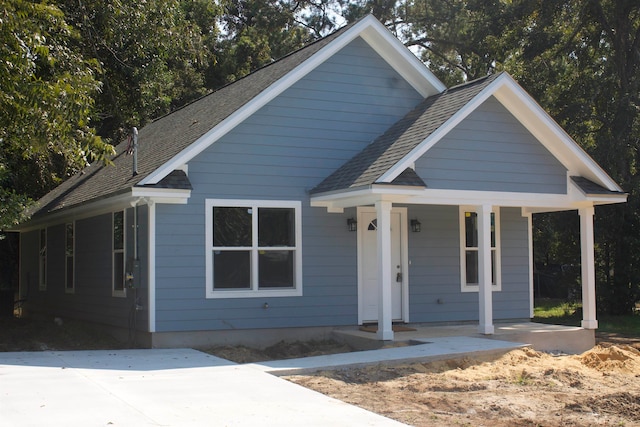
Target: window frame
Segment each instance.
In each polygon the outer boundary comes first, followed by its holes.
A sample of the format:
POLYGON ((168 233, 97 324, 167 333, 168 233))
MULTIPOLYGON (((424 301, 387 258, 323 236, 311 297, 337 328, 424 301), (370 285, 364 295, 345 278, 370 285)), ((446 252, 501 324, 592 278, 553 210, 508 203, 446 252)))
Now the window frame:
POLYGON ((65 254, 65 293, 75 293, 75 237, 76 232, 75 228, 75 221, 69 223, 65 223, 64 254, 65 254), (69 230, 71 230, 71 249, 68 245, 69 241, 69 230), (68 264, 71 259, 71 277, 69 277, 69 264, 68 264), (69 280, 71 280, 71 286, 69 286, 69 280))
POLYGON ((127 230, 126 210, 114 211, 111 216, 112 218, 112 231, 111 235, 112 249, 112 297, 126 297, 126 275, 125 271, 126 267, 126 235, 127 237, 126 228, 127 230), (115 223, 117 214, 122 214, 122 248, 116 248, 116 232, 115 223), (122 258, 122 269, 123 273, 122 278, 122 289, 116 288, 116 258, 120 257, 122 258))
POLYGON ((46 227, 39 230, 38 271, 39 274, 38 279, 38 289, 41 291, 47 291, 47 249, 48 231, 46 227))
POLYGON ((273 200, 216 199, 205 199, 205 248, 206 266, 205 270, 206 298, 243 298, 266 297, 283 297, 302 296, 303 292, 302 279, 302 205, 300 201, 273 200), (213 207, 239 207, 252 209, 252 242, 251 247, 234 248, 218 247, 213 246, 214 229, 213 224, 213 207), (213 254, 214 250, 250 250, 250 264, 252 272, 250 276, 250 289, 235 290, 227 289, 214 289, 213 254), (286 208, 294 210, 294 223, 295 242, 294 246, 261 248, 258 244, 257 226, 258 220, 257 211, 261 209, 274 208, 286 208), (294 254, 293 271, 294 286, 290 288, 260 288, 257 279, 259 273, 256 268, 259 251, 264 250, 291 250, 294 254))
MULTIPOLYGON (((467 266, 466 255, 468 251, 479 251, 479 247, 466 247, 466 222, 465 220, 466 212, 470 212, 478 214, 479 207, 475 206, 459 206, 459 228, 460 250, 460 276, 461 292, 479 292, 479 283, 466 283, 466 276, 467 266)), ((496 280, 492 284, 492 291, 502 291, 502 285, 501 276, 502 271, 501 266, 501 235, 500 207, 495 207, 491 210, 494 217, 495 248, 492 246, 491 252, 494 253, 494 270, 492 274, 496 280)))

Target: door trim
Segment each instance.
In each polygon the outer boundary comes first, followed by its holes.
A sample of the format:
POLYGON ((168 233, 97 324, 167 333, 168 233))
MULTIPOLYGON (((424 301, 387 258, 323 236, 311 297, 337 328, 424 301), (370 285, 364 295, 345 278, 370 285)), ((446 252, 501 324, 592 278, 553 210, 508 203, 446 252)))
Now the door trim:
MULTIPOLYGON (((409 322, 409 284, 408 239, 407 216, 407 207, 392 207, 391 213, 400 213, 400 242, 402 273, 402 299, 401 304, 402 318, 392 320, 396 321, 409 322)), ((371 206, 364 206, 362 207, 357 207, 357 220, 358 224, 357 231, 357 263, 358 285, 358 324, 363 325, 363 296, 364 288, 362 271, 364 262, 362 258, 363 254, 362 246, 363 242, 363 233, 368 224, 364 224, 362 217, 362 213, 376 213, 375 207, 371 206)))

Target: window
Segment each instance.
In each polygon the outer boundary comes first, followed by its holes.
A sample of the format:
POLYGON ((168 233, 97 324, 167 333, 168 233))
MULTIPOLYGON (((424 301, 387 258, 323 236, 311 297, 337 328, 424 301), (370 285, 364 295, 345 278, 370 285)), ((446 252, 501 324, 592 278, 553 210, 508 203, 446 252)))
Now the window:
POLYGON ((301 202, 291 201, 206 200, 206 221, 207 263, 206 267, 207 287, 207 298, 227 298, 269 296, 293 296, 302 295, 301 272, 301 202))
MULTIPOLYGON (((478 234, 478 216, 477 212, 474 208, 464 207, 460 207, 461 253, 461 288, 463 292, 469 292, 478 291, 479 287, 479 280, 478 253, 479 249, 478 234)), ((500 246, 499 211, 491 212, 491 273, 493 289, 495 291, 501 290, 500 246)))
POLYGON ((39 290, 46 291, 47 283, 47 233, 46 228, 40 230, 39 245, 39 290))
POLYGON ((124 211, 113 212, 113 253, 112 257, 113 275, 112 296, 126 296, 125 283, 125 218, 124 211))
POLYGON ((74 236, 75 228, 75 223, 67 223, 65 226, 65 291, 68 293, 73 293, 75 289, 74 274, 74 260, 75 240, 74 236))

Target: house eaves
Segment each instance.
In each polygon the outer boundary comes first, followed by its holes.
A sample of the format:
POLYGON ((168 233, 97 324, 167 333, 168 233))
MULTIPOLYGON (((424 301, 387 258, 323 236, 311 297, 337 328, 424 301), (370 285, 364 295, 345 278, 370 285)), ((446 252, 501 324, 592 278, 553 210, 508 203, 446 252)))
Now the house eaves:
POLYGON ((626 201, 628 194, 623 192, 610 190, 586 178, 579 176, 571 176, 570 179, 573 186, 579 190, 581 195, 592 201, 604 201, 608 203, 612 200, 615 199, 619 200, 623 202, 626 201))

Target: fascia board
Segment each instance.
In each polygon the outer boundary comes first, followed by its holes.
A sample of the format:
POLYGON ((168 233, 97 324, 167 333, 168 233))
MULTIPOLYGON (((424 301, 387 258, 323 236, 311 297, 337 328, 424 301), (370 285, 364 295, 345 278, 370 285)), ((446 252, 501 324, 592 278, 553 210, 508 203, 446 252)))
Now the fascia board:
POLYGON ((66 222, 78 220, 100 215, 130 207, 133 199, 128 192, 124 194, 120 194, 88 203, 78 205, 48 213, 44 216, 31 219, 16 229, 21 232, 28 231, 46 226, 50 226, 66 222))
POLYGON ((170 203, 172 202, 182 204, 187 202, 191 195, 191 190, 184 190, 161 188, 147 188, 133 187, 131 193, 132 197, 137 198, 142 198, 159 199, 168 200, 163 203, 170 203))
POLYGON ((393 189, 388 187, 376 188, 375 186, 341 193, 324 194, 311 197, 311 206, 338 210, 350 207, 368 205, 380 200, 386 200, 398 203, 433 205, 490 205, 494 206, 557 210, 567 210, 597 204, 621 203, 627 199, 625 195, 601 197, 587 197, 574 194, 528 193, 489 191, 455 190, 447 189, 415 189, 403 188, 393 189))
POLYGON ((150 201, 155 203, 172 204, 186 204, 191 194, 191 190, 183 190, 138 188, 134 187, 130 191, 113 196, 59 210, 49 213, 42 217, 37 217, 28 221, 21 226, 15 229, 21 232, 70 221, 83 219, 108 213, 127 208, 140 201, 144 204, 150 201))
MULTIPOLYGON (((417 85, 416 76, 421 73, 430 84, 436 84, 440 81, 403 45, 373 16, 370 15, 364 18, 288 73, 246 104, 157 169, 140 181, 138 185, 156 184, 173 170, 181 168, 216 141, 229 132, 242 122, 342 49, 357 37, 366 33, 370 40, 386 41, 385 46, 378 42, 371 45, 376 51, 387 60, 391 55, 397 63, 389 63, 396 70, 403 69, 402 76, 413 80, 407 80, 412 86, 417 85), (410 66, 399 66, 400 61, 409 62, 410 66), (414 72, 410 73, 404 69, 416 68, 414 72), (399 51, 394 55, 390 54, 393 50, 399 51)), ((424 90, 424 84, 419 86, 424 90)), ((439 88, 444 86, 441 82, 439 88)))
POLYGON ((506 74, 505 72, 478 94, 430 135, 406 155, 403 159, 398 162, 380 177, 376 182, 379 183, 391 183, 401 173, 406 169, 414 165, 416 161, 459 124, 463 120, 492 95, 504 83, 506 74))

